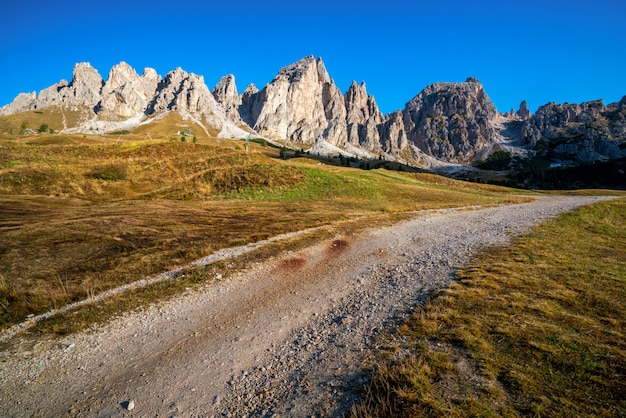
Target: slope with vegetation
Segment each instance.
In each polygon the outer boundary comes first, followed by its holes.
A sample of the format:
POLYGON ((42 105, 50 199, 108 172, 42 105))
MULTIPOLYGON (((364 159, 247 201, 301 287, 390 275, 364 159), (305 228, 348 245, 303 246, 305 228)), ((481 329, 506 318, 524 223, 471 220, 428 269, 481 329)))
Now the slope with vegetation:
MULTIPOLYGON (((284 151, 261 143, 234 141, 208 137, 173 113, 151 125, 107 135, 59 134, 3 135, 0 139, 0 328, 4 329, 35 315, 96 295, 106 290, 181 266, 222 248, 254 242, 284 233, 324 225, 350 224, 350 229, 405 216, 404 212, 436 208, 491 204, 520 200, 509 189, 456 182, 425 174, 395 172, 383 169, 366 171, 328 165, 306 158, 280 159, 284 151)), ((184 289, 190 283, 178 282, 127 295, 120 309, 131 309, 139 303, 184 289)), ((81 326, 81 315, 70 315, 68 321, 58 320, 48 329, 65 333, 81 326)), ((88 308, 87 322, 111 314, 107 309, 119 302, 109 300, 88 308)), ((19 124, 11 115, 0 118, 0 124, 19 124)), ((28 123, 45 123, 38 119, 28 123)))
POLYGON ((402 344, 385 353, 367 390, 365 401, 353 411, 355 416, 383 417, 550 416, 623 416, 626 412, 625 392, 626 360, 626 305, 626 201, 622 199, 582 208, 536 228, 532 234, 516 240, 511 247, 490 249, 458 273, 459 282, 435 296, 424 306, 417 309, 397 331, 402 344))

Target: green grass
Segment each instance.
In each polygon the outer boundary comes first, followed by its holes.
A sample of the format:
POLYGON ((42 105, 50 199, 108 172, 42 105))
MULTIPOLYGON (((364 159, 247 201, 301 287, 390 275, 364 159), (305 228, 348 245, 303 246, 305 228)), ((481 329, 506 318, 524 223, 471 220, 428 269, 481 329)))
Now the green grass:
POLYGON ((533 233, 516 240, 513 246, 488 250, 458 274, 459 282, 431 299, 423 308, 417 310, 398 330, 408 354, 379 362, 363 403, 354 409, 353 416, 459 417, 472 416, 575 416, 612 417, 626 415, 626 260, 626 200, 621 199, 581 208, 535 229, 533 233))
POLYGON ((507 200, 514 201, 524 201, 521 197, 512 195, 511 190, 499 187, 482 186, 451 180, 445 182, 437 182, 439 176, 425 176, 389 171, 384 169, 370 170, 358 170, 339 167, 329 167, 321 168, 306 166, 298 167, 304 175, 303 181, 292 186, 272 188, 247 188, 229 196, 252 200, 290 202, 313 202, 324 201, 337 207, 348 206, 354 210, 390 212, 411 211, 438 208, 499 203, 507 200))

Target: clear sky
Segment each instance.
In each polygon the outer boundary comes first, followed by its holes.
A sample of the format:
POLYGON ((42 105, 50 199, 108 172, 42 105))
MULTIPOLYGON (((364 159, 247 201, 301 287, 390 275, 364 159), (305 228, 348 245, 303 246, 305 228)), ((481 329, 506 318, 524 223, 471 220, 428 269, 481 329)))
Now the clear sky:
POLYGON ((162 76, 177 67, 203 76, 211 90, 223 75, 234 74, 239 93, 251 82, 260 89, 274 78, 279 69, 309 55, 322 58, 331 77, 344 94, 353 80, 364 82, 384 114, 401 108, 430 83, 442 81, 463 81, 470 76, 478 78, 500 112, 505 112, 527 100, 531 112, 550 101, 576 103, 603 98, 606 104, 618 101, 626 94, 626 0, 411 1, 407 0, 352 1, 332 0, 299 1, 295 0, 153 1, 113 0, 102 2, 59 0, 1 0, 0 47, 0 106, 7 104, 20 92, 39 91, 63 79, 71 80, 75 62, 89 61, 106 80, 112 65, 125 61, 142 74, 144 67, 153 67, 162 76))

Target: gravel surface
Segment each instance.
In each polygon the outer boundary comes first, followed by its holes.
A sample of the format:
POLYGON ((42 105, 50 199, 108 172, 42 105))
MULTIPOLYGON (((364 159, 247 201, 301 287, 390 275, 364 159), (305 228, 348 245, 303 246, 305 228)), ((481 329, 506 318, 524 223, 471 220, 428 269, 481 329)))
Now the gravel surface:
POLYGON ((400 224, 335 238, 298 252, 283 254, 200 291, 186 293, 173 300, 111 321, 104 326, 68 337, 35 342, 18 339, 0 354, 0 417, 113 416, 236 416, 342 416, 357 399, 356 389, 367 381, 362 369, 372 357, 376 336, 393 326, 434 291, 446 287, 454 278, 454 272, 482 247, 506 244, 511 238, 561 212, 605 199, 601 197, 542 197, 531 203, 470 210, 425 211, 400 224))

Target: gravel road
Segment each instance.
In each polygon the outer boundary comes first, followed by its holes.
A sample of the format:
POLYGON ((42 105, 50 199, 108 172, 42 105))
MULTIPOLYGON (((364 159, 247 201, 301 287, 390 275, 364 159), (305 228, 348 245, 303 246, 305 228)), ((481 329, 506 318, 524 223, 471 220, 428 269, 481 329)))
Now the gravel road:
POLYGON ((45 417, 74 416, 120 417, 261 416, 342 416, 356 400, 355 388, 366 381, 361 369, 371 357, 376 336, 396 323, 435 290, 446 287, 454 278, 454 271, 469 261, 480 247, 506 244, 511 238, 562 212, 607 198, 598 197, 542 197, 530 203, 478 209, 426 211, 403 223, 335 238, 295 253, 283 254, 200 291, 190 292, 170 301, 111 321, 102 327, 62 339, 12 345, 0 354, 0 417, 40 416, 45 417))

